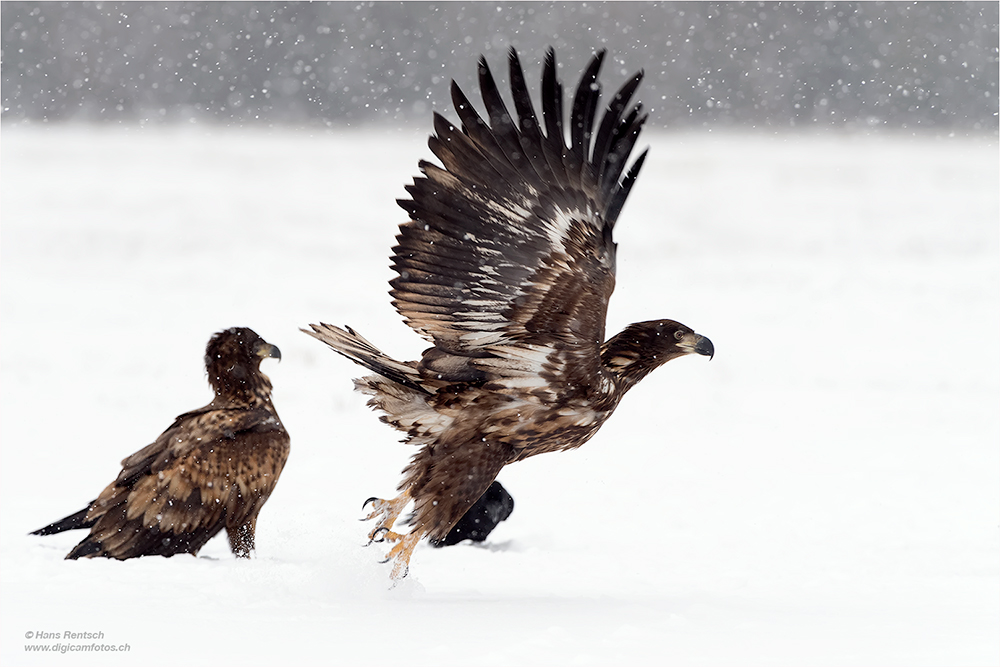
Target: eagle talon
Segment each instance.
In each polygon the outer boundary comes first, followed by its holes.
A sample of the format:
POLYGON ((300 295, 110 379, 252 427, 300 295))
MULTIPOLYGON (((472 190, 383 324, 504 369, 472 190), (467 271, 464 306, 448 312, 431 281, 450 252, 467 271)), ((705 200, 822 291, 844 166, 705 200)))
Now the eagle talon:
POLYGON ((405 535, 397 535, 398 541, 388 553, 385 560, 380 562, 387 563, 393 560, 393 567, 390 574, 391 579, 397 581, 407 576, 409 569, 409 563, 413 550, 421 538, 425 535, 425 531, 416 528, 415 530, 405 535))
POLYGON ((387 540, 394 542, 400 539, 401 535, 391 532, 392 527, 402 511, 410 500, 409 494, 405 492, 393 499, 387 500, 374 497, 368 499, 363 506, 363 510, 372 503, 372 511, 362 519, 364 521, 378 519, 376 526, 369 534, 370 540, 379 542, 387 540), (381 533, 382 539, 377 539, 381 533))

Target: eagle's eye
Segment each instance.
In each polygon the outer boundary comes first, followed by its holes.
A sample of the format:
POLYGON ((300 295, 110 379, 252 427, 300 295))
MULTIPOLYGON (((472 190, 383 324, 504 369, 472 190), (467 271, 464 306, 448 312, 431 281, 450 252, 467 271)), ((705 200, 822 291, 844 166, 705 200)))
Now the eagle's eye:
POLYGON ((681 340, 684 334, 681 330, 677 330, 674 334, 675 339, 679 341, 681 340))

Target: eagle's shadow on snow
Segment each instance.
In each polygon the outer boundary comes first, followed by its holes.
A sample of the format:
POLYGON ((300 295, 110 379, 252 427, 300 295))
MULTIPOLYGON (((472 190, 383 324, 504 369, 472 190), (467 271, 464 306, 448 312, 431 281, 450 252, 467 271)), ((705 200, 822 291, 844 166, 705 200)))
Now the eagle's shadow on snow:
POLYGON ((493 552, 515 552, 520 550, 519 546, 516 541, 512 539, 499 542, 473 542, 467 540, 459 545, 461 545, 493 552))

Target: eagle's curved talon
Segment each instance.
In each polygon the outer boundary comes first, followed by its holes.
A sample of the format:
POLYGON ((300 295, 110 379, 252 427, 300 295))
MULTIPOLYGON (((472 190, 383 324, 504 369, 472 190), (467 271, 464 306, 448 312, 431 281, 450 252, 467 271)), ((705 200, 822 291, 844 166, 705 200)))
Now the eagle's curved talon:
POLYGON ((370 497, 363 503, 362 510, 364 511, 368 504, 379 500, 377 497, 370 497))
POLYGON ((384 527, 375 528, 370 535, 370 540, 369 544, 376 542, 380 543, 385 541, 387 536, 390 531, 388 527, 384 527))

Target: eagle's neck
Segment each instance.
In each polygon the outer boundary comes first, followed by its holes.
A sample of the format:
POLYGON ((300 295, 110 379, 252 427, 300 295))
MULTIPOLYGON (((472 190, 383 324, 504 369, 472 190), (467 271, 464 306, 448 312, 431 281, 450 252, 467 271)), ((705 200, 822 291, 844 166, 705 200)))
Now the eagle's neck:
POLYGON ((214 374, 210 372, 209 379, 216 396, 216 402, 222 402, 247 408, 256 408, 270 406, 270 396, 272 388, 269 378, 257 369, 251 369, 241 365, 237 365, 220 374, 214 374))
POLYGON ((655 322, 641 322, 630 326, 604 343, 601 349, 601 363, 604 370, 614 378, 622 395, 651 372, 665 363, 687 353, 677 347, 672 336, 665 337, 655 322))

